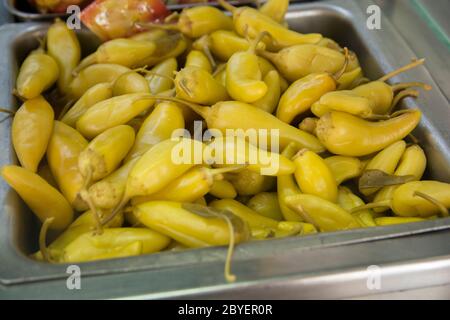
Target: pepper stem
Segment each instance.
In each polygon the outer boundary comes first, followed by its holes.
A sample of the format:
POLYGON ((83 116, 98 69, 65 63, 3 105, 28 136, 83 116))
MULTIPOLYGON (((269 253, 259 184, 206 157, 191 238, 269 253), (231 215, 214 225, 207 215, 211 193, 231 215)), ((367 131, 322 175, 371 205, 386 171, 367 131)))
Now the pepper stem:
POLYGON ((391 72, 387 74, 379 79, 377 80, 384 82, 393 77, 397 75, 421 65, 425 62, 425 59, 418 59, 420 60, 415 60, 410 63, 391 72))
POLYGON ((349 212, 352 213, 352 214, 363 210, 377 208, 386 207, 390 208, 391 206, 391 200, 386 200, 382 201, 371 203, 364 205, 359 206, 354 208, 349 212))
POLYGON ((64 106, 59 115, 58 120, 61 120, 66 114, 73 105, 75 101, 76 100, 69 100, 64 106))
POLYGON ((390 108, 388 112, 386 113, 390 114, 392 111, 397 105, 401 100, 407 97, 413 97, 417 98, 419 96, 419 92, 417 90, 411 89, 406 89, 402 91, 401 91, 397 94, 393 100, 390 108))
POLYGON ((448 209, 439 201, 436 199, 424 193, 417 191, 415 191, 413 195, 416 196, 420 197, 428 201, 433 204, 438 208, 440 212, 442 217, 448 217, 449 215, 448 209))
POLYGON ((11 110, 5 109, 7 108, 0 108, 0 112, 2 113, 6 113, 11 115, 15 115, 16 112, 11 110))
POLYGON ((344 63, 341 69, 336 73, 332 76, 335 81, 339 80, 345 72, 347 68, 349 61, 349 51, 347 47, 344 47, 344 56, 345 58, 344 63))
POLYGON ((136 26, 148 29, 155 28, 166 30, 170 30, 179 31, 179 26, 176 24, 163 24, 148 22, 139 22, 135 23, 136 26))
POLYGON ((394 92, 397 91, 410 88, 413 87, 418 87, 423 89, 427 91, 430 91, 432 88, 433 87, 425 83, 419 82, 407 82, 405 83, 399 83, 391 86, 391 87, 394 92))
POLYGON ((51 258, 46 243, 46 241, 48 229, 54 220, 56 218, 52 217, 49 217, 51 218, 46 218, 41 227, 39 235, 39 245, 40 251, 43 257, 44 261, 49 262, 51 262, 51 258))
POLYGON ((89 193, 88 190, 87 190, 92 181, 92 168, 90 165, 87 169, 87 175, 85 178, 83 186, 80 191, 79 193, 82 200, 85 201, 94 216, 94 217, 96 221, 96 229, 95 234, 99 235, 103 233, 101 218, 100 214, 96 207, 93 203, 89 193))
POLYGON ((75 78, 79 73, 80 71, 91 65, 96 63, 97 61, 97 59, 96 52, 93 53, 89 55, 81 61, 77 67, 72 71, 72 74, 75 78))

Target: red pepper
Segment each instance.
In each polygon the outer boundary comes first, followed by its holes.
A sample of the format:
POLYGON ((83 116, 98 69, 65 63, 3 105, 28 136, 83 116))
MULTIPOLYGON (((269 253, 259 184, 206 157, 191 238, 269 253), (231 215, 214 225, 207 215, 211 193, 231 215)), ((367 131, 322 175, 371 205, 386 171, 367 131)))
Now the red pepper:
POLYGON ((143 30, 136 24, 144 22, 160 22, 171 13, 165 5, 162 0, 96 0, 81 12, 81 21, 92 31, 99 37, 104 40, 128 37, 143 30))

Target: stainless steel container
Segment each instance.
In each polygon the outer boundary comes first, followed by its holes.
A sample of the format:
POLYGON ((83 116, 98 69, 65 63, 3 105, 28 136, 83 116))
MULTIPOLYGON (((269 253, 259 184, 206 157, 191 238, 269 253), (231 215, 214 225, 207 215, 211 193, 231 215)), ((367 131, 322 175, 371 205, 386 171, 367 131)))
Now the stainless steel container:
MULTIPOLYGON (((449 218, 395 226, 371 228, 241 244, 237 247, 233 260, 233 272, 239 277, 236 284, 226 284, 223 277, 223 266, 226 249, 221 247, 191 250, 182 252, 166 252, 138 257, 80 264, 83 280, 82 291, 70 291, 65 287, 67 265, 52 265, 31 260, 27 255, 36 250, 38 223, 14 191, 0 181, 0 297, 63 298, 96 298, 141 297, 149 298, 186 297, 233 297, 237 291, 244 297, 280 298, 287 293, 294 297, 308 297, 308 293, 296 291, 299 287, 317 284, 312 292, 326 297, 330 292, 320 284, 322 274, 334 274, 334 284, 341 282, 354 283, 353 292, 366 293, 368 289, 363 286, 363 273, 353 273, 350 278, 335 272, 375 264, 385 265, 419 259, 427 266, 432 262, 423 259, 450 254, 448 246, 450 223, 449 218), (407 243, 396 240, 409 235, 407 243), (422 235, 428 235, 424 244, 422 235)), ((366 27, 366 16, 355 1, 325 2, 292 6, 287 16, 290 27, 301 32, 319 32, 356 51, 367 76, 374 79, 410 61, 414 54, 386 19, 382 19, 382 30, 368 31, 366 27)), ((413 80, 428 83, 436 89, 429 92, 423 92, 418 100, 406 99, 402 105, 406 108, 420 108, 423 112, 423 119, 414 134, 425 148, 429 162, 426 177, 450 182, 450 110, 447 101, 430 75, 425 65, 391 79, 395 82, 413 80)), ((29 51, 38 46, 36 38, 45 34, 48 25, 40 23, 5 25, 0 30, 0 45, 4 53, 0 57, 0 105, 15 109, 18 103, 11 94, 19 65, 29 51)), ((0 165, 16 162, 10 138, 11 119, 7 117, 0 124, 1 145, 0 165)), ((98 44, 92 34, 84 30, 78 33, 82 46, 93 48, 98 44)), ((409 280, 411 285, 423 281, 434 282, 425 277, 409 280)), ((395 277, 400 273, 394 268, 385 277, 395 277)), ((448 259, 437 266, 446 269, 450 264, 448 259)))

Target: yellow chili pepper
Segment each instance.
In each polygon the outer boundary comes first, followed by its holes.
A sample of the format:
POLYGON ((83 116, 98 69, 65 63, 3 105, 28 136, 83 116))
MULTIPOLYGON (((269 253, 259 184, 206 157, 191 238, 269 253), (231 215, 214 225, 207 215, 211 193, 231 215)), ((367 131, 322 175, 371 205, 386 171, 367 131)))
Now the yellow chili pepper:
POLYGON ((158 40, 167 36, 172 32, 170 31, 159 29, 151 29, 151 30, 140 32, 129 37, 130 39, 142 41, 153 41, 158 40))
POLYGON ((264 97, 268 90, 268 86, 262 79, 262 74, 259 67, 258 58, 255 53, 257 43, 267 34, 262 32, 252 44, 248 50, 234 53, 227 63, 226 70, 226 88, 231 97, 235 100, 250 103, 254 102, 264 97))
POLYGON ((146 254, 160 251, 169 245, 171 239, 164 235, 149 229, 143 228, 110 228, 105 230, 102 235, 93 235, 90 231, 81 235, 64 248, 64 253, 62 258, 62 262, 78 262, 91 261, 105 255, 103 258, 109 258, 108 254, 115 252, 115 250, 128 246, 137 242, 141 244, 142 251, 138 250, 138 254, 146 254))
POLYGON ((82 188, 84 183, 84 179, 79 170, 78 163, 78 158, 81 152, 87 147, 88 143, 76 130, 59 121, 55 121, 52 136, 50 139, 47 150, 47 161, 62 193, 76 211, 86 211, 87 205, 81 198, 79 193, 82 188))
POLYGON ((96 208, 107 209, 112 209, 118 206, 124 194, 129 173, 139 158, 140 157, 135 157, 118 169, 103 179, 95 183, 88 188, 89 196, 93 204, 96 208))
POLYGON ((271 18, 260 12, 256 9, 244 6, 238 8, 234 7, 223 0, 218 0, 219 4, 227 10, 231 12, 233 16, 233 22, 235 31, 240 35, 243 36, 247 34, 250 38, 254 38, 264 31, 269 32, 273 40, 271 40, 266 42, 269 50, 277 50, 298 44, 311 43, 316 43, 320 41, 322 37, 321 35, 316 33, 304 34, 292 31, 282 26, 271 18))
MULTIPOLYGON (((227 245, 230 241, 230 234, 227 221, 220 217, 216 216, 203 216, 189 210, 185 209, 181 203, 165 201, 151 201, 139 205, 134 208, 134 214, 144 225, 170 237, 174 239, 178 242, 188 247, 201 247, 217 245, 227 245)), ((245 224, 241 222, 239 228, 235 231, 234 235, 236 243, 240 243, 248 238, 248 230, 245 224)))
MULTIPOLYGON (((425 170, 427 161, 425 154, 423 150, 420 146, 416 145, 412 145, 406 149, 401 158, 398 166, 395 170, 394 175, 399 176, 412 176, 416 180, 420 180, 425 170)), ((392 199, 393 192, 396 190, 397 186, 386 186, 381 189, 376 195, 373 201, 374 203, 392 199)), ((382 212, 386 210, 385 208, 375 208, 374 211, 377 212, 382 212)))
MULTIPOLYGON (((213 55, 222 61, 228 61, 231 57, 235 52, 246 51, 250 48, 250 43, 246 39, 239 36, 235 33, 231 31, 223 30, 218 30, 213 32, 208 36, 207 41, 207 49, 210 50, 213 55)), ((264 43, 261 42, 257 44, 257 49, 264 49, 265 47, 264 43)), ((201 49, 205 50, 204 48, 201 49)))
POLYGON ((47 101, 41 96, 27 101, 16 111, 12 124, 12 142, 19 161, 24 168, 36 173, 39 164, 46 151, 53 127, 54 111, 47 101))
POLYGON ((114 83, 113 90, 113 95, 116 96, 135 93, 150 93, 150 90, 148 82, 143 76, 136 72, 132 71, 133 72, 128 72, 123 74, 118 77, 114 83))
POLYGON ((156 41, 141 41, 132 39, 120 38, 107 41, 100 45, 95 52, 83 59, 75 71, 77 72, 93 64, 109 63, 116 64, 131 68, 147 65, 142 62, 156 51, 157 45, 156 41))
POLYGON ((57 189, 58 187, 56 180, 53 175, 47 163, 43 163, 45 164, 40 165, 38 169, 37 174, 42 178, 48 183, 52 186, 57 189))
POLYGON ((54 58, 44 52, 42 47, 31 52, 24 61, 21 66, 17 77, 16 86, 17 94, 24 99, 32 99, 37 97, 52 86, 55 83, 59 76, 60 71, 57 63, 54 58))
POLYGON ((228 96, 226 88, 222 84, 215 80, 211 74, 205 70, 197 67, 190 66, 184 68, 178 72, 175 78, 175 84, 177 96, 187 101, 206 105, 210 105, 224 100, 228 100, 228 96))
MULTIPOLYGON (((338 192, 338 196, 337 203, 345 210, 349 212, 353 209, 360 206, 365 205, 364 201, 356 195, 351 192, 347 187, 340 186, 338 192)), ((373 210, 367 209, 356 212, 352 214, 361 225, 361 226, 370 227, 376 226, 373 216, 374 215, 373 210)))
POLYGON ((263 4, 259 10, 262 13, 279 23, 283 23, 285 15, 288 9, 289 4, 289 0, 268 0, 263 4))
POLYGON ((81 134, 90 140, 106 130, 126 123, 144 111, 148 109, 153 105, 155 101, 150 94, 136 93, 134 94, 128 94, 110 98, 99 102, 91 107, 80 117, 76 123, 76 128, 81 134))
POLYGON ((273 113, 277 106, 280 96, 281 92, 280 77, 277 71, 273 70, 264 75, 263 82, 267 85, 268 89, 265 95, 261 98, 252 103, 253 105, 269 113, 273 113))
POLYGON ((147 58, 141 61, 140 65, 149 67, 153 66, 170 58, 175 58, 179 56, 187 49, 190 44, 190 42, 183 34, 179 33, 169 34, 168 36, 155 41, 156 45, 156 49, 154 53, 147 58))
POLYGON ((162 141, 170 138, 175 130, 184 128, 183 110, 176 104, 172 102, 162 102, 157 105, 148 117, 143 122, 137 134, 135 144, 125 160, 128 160, 140 156, 156 144, 162 141))
POLYGON ((343 182, 350 179, 358 177, 362 174, 363 170, 363 166, 361 162, 358 158, 341 156, 333 156, 323 159, 332 173, 336 181, 336 184, 339 185, 343 182))
POLYGON ((112 173, 120 164, 134 144, 135 136, 134 130, 129 126, 123 124, 105 131, 90 142, 88 146, 80 153, 78 160, 78 164, 81 174, 90 181, 97 181, 112 173))
MULTIPOLYGON (((87 211, 82 214, 74 221, 70 224, 68 228, 62 233, 46 248, 50 256, 50 260, 55 262, 59 262, 64 252, 65 247, 81 235, 94 229, 96 225, 96 218, 95 220, 94 215, 91 211, 87 211)), ((124 221, 124 216, 120 214, 108 224, 104 227, 121 227, 124 221)), ((32 255, 32 257, 38 260, 42 260, 45 258, 40 250, 32 255)))
MULTIPOLYGON (((288 207, 286 203, 286 197, 294 195, 302 193, 301 192, 295 180, 294 175, 277 176, 277 190, 279 205, 282 213, 285 220, 290 221, 303 221, 303 218, 296 212, 288 207)), ((298 150, 294 143, 290 143, 282 152, 282 156, 283 155, 290 159, 296 154, 298 150)))
POLYGON ((380 217, 375 219, 375 221, 376 225, 380 226, 384 226, 400 224, 426 221, 425 219, 414 217, 380 217))
POLYGON ((320 197, 331 202, 336 202, 337 198, 337 186, 335 178, 324 160, 320 156, 313 152, 305 149, 303 149, 295 156, 294 161, 296 168, 294 176, 302 192, 320 197))
POLYGON ((215 164, 220 166, 237 165, 245 165, 248 170, 260 173, 261 175, 276 176, 290 174, 295 171, 295 165, 288 159, 284 156, 261 149, 248 142, 244 138, 229 136, 217 138, 215 140, 205 147, 205 154, 213 157, 215 164))
POLYGON ((303 194, 297 194, 297 195, 286 197, 286 202, 287 206, 302 216, 305 221, 311 223, 324 232, 358 228, 361 226, 358 222, 351 214, 334 203, 313 195, 303 194))
POLYGON ((240 196, 246 196, 258 194, 258 193, 268 191, 274 188, 276 182, 276 178, 272 176, 264 176, 257 172, 252 171, 245 169, 239 172, 235 173, 228 173, 227 178, 232 184, 240 196))
POLYGON ((345 57, 343 53, 322 46, 310 44, 305 44, 301 45, 297 45, 286 48, 276 53, 265 51, 259 51, 260 54, 274 64, 282 75, 284 77, 289 81, 293 82, 306 76, 313 73, 326 73, 333 74, 339 71, 345 63, 345 57))
POLYGON ((262 192, 252 197, 247 204, 249 208, 264 216, 281 222, 284 218, 282 213, 280 207, 278 200, 278 196, 276 192, 262 192))
POLYGON ((58 82, 58 88, 61 93, 66 93, 69 85, 73 78, 72 73, 80 61, 81 53, 80 44, 74 31, 67 27, 66 23, 58 18, 49 28, 47 32, 47 46, 48 54, 54 58, 58 64, 60 72, 58 82))
POLYGON ((169 80, 169 79, 165 77, 172 77, 175 71, 176 73, 178 66, 177 60, 174 58, 170 58, 163 61, 156 65, 152 68, 150 73, 145 77, 149 83, 150 91, 153 94, 159 94, 165 91, 172 89, 174 85, 174 82, 169 80), (155 74, 163 75, 164 77, 159 77, 155 74))
POLYGON ((115 82, 118 77, 123 74, 132 71, 128 68, 120 65, 114 64, 95 64, 85 68, 74 78, 69 86, 69 96, 75 99, 79 98, 90 88, 97 84, 102 83, 111 83, 115 82))
POLYGON ((50 185, 42 178, 36 174, 26 169, 16 166, 10 165, 2 167, 1 174, 6 181, 19 195, 32 211, 42 222, 49 218, 54 218, 50 228, 57 230, 63 230, 73 221, 73 211, 70 205, 61 193, 56 189, 50 185))
POLYGON ((317 138, 310 134, 300 130, 283 122, 272 115, 251 105, 235 101, 218 102, 211 107, 203 107, 192 105, 188 106, 205 119, 209 128, 214 128, 220 130, 225 134, 226 129, 241 129, 245 130, 250 129, 256 130, 263 129, 269 130, 274 129, 279 129, 279 139, 280 147, 283 148, 290 142, 294 142, 300 147, 304 147, 316 152, 320 152, 325 151, 323 147, 317 139, 317 138))
MULTIPOLYGON (((364 170, 379 170, 390 175, 393 174, 400 160, 406 149, 406 145, 405 141, 401 140, 392 144, 381 151, 374 157, 369 161, 364 170)), ((367 188, 361 189, 360 187, 360 191, 363 195, 368 196, 377 192, 381 188, 367 188)))
POLYGON ((422 113, 418 110, 412 110, 386 121, 374 122, 370 122, 346 113, 340 112, 330 112, 319 119, 317 126, 317 135, 319 139, 329 151, 339 155, 354 156, 364 156, 379 151, 393 143, 404 138, 416 127, 420 120, 422 113))
POLYGON ((450 184, 436 181, 422 180, 424 181, 418 181, 408 182, 396 188, 392 195, 392 199, 368 204, 354 209, 353 211, 355 212, 366 209, 384 207, 391 208, 396 215, 403 217, 416 217, 427 218, 439 214, 442 216, 447 217, 450 206, 450 184))
POLYGON ((237 197, 237 192, 233 184, 230 182, 226 180, 214 180, 212 186, 210 187, 209 194, 210 194, 217 198, 222 199, 233 199, 237 197))
POLYGON ((320 117, 331 111, 340 111, 349 113, 363 118, 367 118, 373 115, 373 107, 371 101, 367 98, 361 96, 350 90, 341 90, 337 91, 329 92, 323 95, 317 102, 313 104, 311 110, 315 116, 320 117))
POLYGON ((142 25, 153 27, 157 27, 169 30, 177 30, 181 32, 185 35, 191 38, 197 38, 215 31, 218 30, 230 30, 234 27, 231 18, 227 16, 220 10, 214 7, 208 6, 197 6, 185 9, 182 11, 176 24, 168 25, 163 25, 148 23, 142 25))
POLYGON ((249 224, 250 228, 267 228, 278 229, 278 221, 261 215, 248 207, 235 200, 231 199, 222 199, 218 200, 212 201, 209 205, 214 208, 221 210, 227 210, 231 212, 249 224))
POLYGON ((212 73, 213 68, 207 56, 202 52, 198 50, 191 50, 187 56, 186 59, 185 68, 188 67, 196 67, 204 70, 209 73, 212 73))
POLYGON ((351 71, 346 72, 337 80, 338 84, 338 90, 343 90, 350 89, 355 81, 362 78, 363 76, 363 72, 361 68, 362 67, 357 67, 357 68, 351 71))
POLYGON ((65 113, 61 119, 62 122, 72 127, 75 127, 78 120, 88 109, 97 103, 104 100, 111 98, 113 95, 112 83, 100 83, 93 86, 87 90, 69 110, 65 113))
POLYGON ((157 192, 147 196, 136 197, 132 199, 132 205, 134 206, 138 204, 154 200, 174 201, 181 202, 193 202, 210 192, 212 186, 215 180, 222 179, 222 173, 228 171, 228 169, 212 169, 205 167, 196 167, 191 169, 178 178, 174 180, 161 190, 157 192))

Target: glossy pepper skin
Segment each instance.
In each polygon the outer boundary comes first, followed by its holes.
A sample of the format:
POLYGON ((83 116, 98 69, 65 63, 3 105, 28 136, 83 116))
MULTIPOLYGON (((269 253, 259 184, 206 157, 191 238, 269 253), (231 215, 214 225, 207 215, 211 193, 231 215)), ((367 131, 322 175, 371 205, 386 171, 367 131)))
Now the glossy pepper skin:
POLYGON ((120 75, 114 83, 113 90, 113 95, 116 96, 135 93, 150 93, 150 90, 148 82, 145 77, 140 74, 136 72, 132 71, 133 72, 128 72, 120 75))
POLYGON ((86 149, 81 152, 78 159, 78 164, 80 172, 85 178, 91 177, 91 181, 96 181, 105 177, 113 172, 120 164, 134 144, 135 136, 134 130, 129 126, 123 124, 105 131, 92 140, 86 148, 86 149))
POLYGON ((205 105, 211 105, 224 100, 228 100, 228 96, 226 88, 222 84, 215 80, 211 74, 205 70, 198 67, 190 66, 184 68, 178 72, 175 78, 175 84, 177 96, 187 101, 205 105))
POLYGON ((290 124, 296 116, 309 110, 313 103, 317 101, 326 93, 336 89, 336 82, 329 74, 323 73, 315 73, 306 76, 296 81, 290 85, 288 89, 284 92, 279 101, 276 116, 282 121, 290 124))
POLYGON ((296 211, 302 216, 304 220, 314 225, 324 232, 330 231, 345 230, 357 228, 361 227, 358 222, 351 214, 334 203, 313 195, 302 194, 286 197, 286 203, 291 209, 296 211))
POLYGON ((185 125, 182 109, 174 102, 161 102, 156 105, 154 109, 142 124, 136 136, 136 140, 132 149, 127 156, 126 161, 142 155, 153 146, 158 143, 171 137, 173 132, 178 129, 183 129, 185 125))
POLYGON ((37 97, 52 86, 55 83, 59 76, 60 71, 57 63, 54 58, 46 54, 42 48, 40 48, 31 52, 24 61, 21 66, 17 77, 16 86, 17 94, 24 99, 32 99, 37 97))
POLYGON ((235 8, 222 0, 217 1, 227 10, 231 12, 233 16, 233 22, 235 31, 243 37, 246 33, 251 38, 256 38, 258 34, 265 31, 272 35, 272 40, 267 40, 266 43, 270 50, 280 50, 280 49, 298 44, 311 43, 316 43, 320 41, 322 37, 321 35, 316 33, 308 34, 303 34, 289 30, 285 28, 271 18, 255 9, 248 7, 243 7, 235 8))
POLYGON ((313 104, 311 110, 315 116, 320 117, 328 112, 333 111, 340 111, 349 113, 363 118, 367 118, 373 115, 373 104, 370 100, 365 97, 360 96, 349 90, 342 90, 336 91, 328 92, 321 97, 317 102, 313 104))
POLYGON ((191 67, 189 66, 197 67, 204 70, 209 73, 212 73, 213 69, 213 68, 207 56, 202 52, 198 50, 191 50, 187 56, 186 59, 185 67, 191 67))
POLYGON ((76 123, 77 130, 84 136, 89 139, 95 138, 98 135, 107 130, 116 126, 125 124, 144 111, 151 107, 155 101, 149 94, 139 93, 135 93, 118 96, 98 102, 90 108, 80 117, 76 123))
POLYGON ((268 89, 265 95, 261 98, 252 103, 255 106, 271 114, 274 112, 277 107, 281 92, 281 82, 279 74, 276 70, 270 70, 263 78, 263 82, 267 85, 268 89))
POLYGON ((331 171, 324 160, 320 156, 313 152, 305 149, 303 149, 295 156, 294 161, 296 167, 295 178, 299 186, 303 193, 315 195, 331 202, 336 202, 337 198, 337 186, 336 181, 331 171))
POLYGON ((47 31, 47 46, 48 54, 53 57, 58 64, 60 72, 58 80, 58 88, 61 93, 67 93, 68 87, 73 78, 72 73, 80 61, 81 54, 81 50, 79 42, 75 32, 67 27, 66 23, 57 18, 47 31))
POLYGON ((81 262, 99 259, 99 256, 107 255, 103 258, 110 258, 109 254, 120 248, 137 242, 141 244, 141 249, 136 254, 146 254, 160 251, 170 244, 170 238, 152 230, 145 228, 108 228, 100 235, 93 235, 92 232, 87 232, 81 235, 65 247, 62 262, 81 262))
POLYGON ((27 101, 19 108, 15 114, 12 124, 12 142, 19 161, 24 168, 36 173, 39 164, 46 151, 53 127, 54 113, 53 109, 47 101, 41 96, 27 101))
MULTIPOLYGON (((184 208, 182 204, 177 202, 163 201, 151 201, 136 206, 134 210, 134 214, 144 225, 170 237, 174 239, 185 246, 193 248, 228 244, 230 240, 230 232, 226 221, 219 217, 205 217, 194 213, 184 208)), ((235 242, 239 243, 248 239, 248 230, 245 224, 241 223, 242 225, 241 230, 235 230, 235 242)))
MULTIPOLYGON (((296 195, 301 193, 301 192, 296 182, 293 174, 277 177, 277 191, 279 203, 280 208, 282 213, 285 220, 290 221, 304 221, 301 215, 287 206, 286 197, 296 195)), ((290 159, 297 153, 298 149, 294 143, 290 143, 282 152, 282 156, 283 155, 290 159)))
POLYGON ((259 51, 260 55, 274 64, 282 75, 289 81, 293 82, 310 74, 317 73, 327 73, 334 74, 340 69, 341 69, 345 62, 345 56, 340 52, 324 47, 318 45, 308 44, 304 44, 302 45, 297 45, 286 48, 276 53, 265 51, 259 51))
POLYGON ((289 4, 289 0, 269 0, 264 3, 259 10, 262 13, 271 18, 275 21, 279 23, 283 23, 285 15, 288 9, 289 4))
POLYGON ((295 142, 298 146, 306 148, 316 152, 323 152, 324 148, 317 138, 312 135, 287 124, 270 114, 251 105, 245 103, 234 101, 228 101, 224 102, 220 102, 208 108, 196 106, 190 106, 194 111, 202 116, 206 120, 208 127, 217 129, 225 133, 226 129, 241 129, 245 130, 250 129, 279 129, 279 137, 280 147, 283 148, 290 142, 295 142))
POLYGON ((77 68, 77 71, 81 70, 86 67, 96 63, 97 64, 105 63, 110 64, 116 64, 131 68, 143 66, 142 62, 156 51, 157 46, 155 42, 134 40, 134 39, 119 38, 107 41, 100 45, 95 52, 82 60, 77 68))
POLYGON ((426 221, 425 219, 416 217, 378 217, 380 218, 375 218, 375 222, 377 226, 385 226, 401 224, 408 223, 419 222, 426 221))
POLYGON ((77 101, 67 112, 61 119, 61 123, 62 122, 72 127, 75 127, 78 120, 88 109, 97 103, 104 100, 111 98, 113 95, 113 83, 106 83, 97 84, 88 89, 77 101))
POLYGON ((363 171, 363 165, 359 159, 354 157, 336 156, 332 156, 324 159, 324 160, 328 167, 331 171, 336 181, 336 184, 339 185, 343 182, 353 178, 359 177, 363 171))
POLYGON ((233 184, 227 180, 214 180, 213 183, 210 188, 209 193, 210 194, 217 198, 222 199, 233 199, 237 197, 237 191, 233 184))
POLYGON ((146 78, 149 84, 150 92, 153 94, 158 94, 170 89, 173 88, 173 81, 164 77, 158 77, 153 74, 158 74, 169 77, 173 77, 174 72, 176 72, 178 68, 178 64, 176 58, 169 58, 159 63, 152 68, 150 73, 146 76, 146 78))
MULTIPOLYGON (((340 186, 338 192, 338 196, 337 203, 345 210, 350 212, 354 208, 361 206, 365 204, 363 200, 356 195, 351 192, 347 187, 340 186)), ((377 226, 373 218, 373 212, 370 208, 365 210, 362 210, 352 214, 361 225, 365 227, 372 227, 377 226)))
MULTIPOLYGON (((404 176, 408 175, 412 176, 417 181, 421 179, 424 172, 426 168, 427 159, 425 153, 421 147, 417 145, 412 145, 406 149, 401 158, 400 162, 395 170, 394 175, 399 176, 404 176)), ((393 193, 397 188, 399 186, 386 186, 381 189, 376 195, 373 202, 378 202, 392 199, 393 193)), ((374 208, 374 212, 382 212, 388 209, 384 208, 374 208)))
POLYGON ((96 64, 89 66, 82 70, 77 75, 72 81, 69 86, 68 94, 71 98, 75 99, 79 99, 87 90, 96 85, 100 83, 110 83, 115 82, 118 77, 123 74, 132 71, 128 68, 117 64, 96 64))
POLYGON ((422 113, 418 110, 411 110, 411 111, 398 116, 389 120, 377 122, 370 122, 346 113, 338 112, 330 112, 319 119, 316 130, 318 138, 328 150, 338 155, 351 156, 364 156, 379 151, 393 143, 406 137, 419 123, 422 113))
POLYGON ((62 230, 66 228, 73 220, 73 211, 70 205, 61 193, 56 189, 50 185, 42 178, 36 174, 23 168, 16 166, 10 165, 2 167, 1 175, 7 182, 20 196, 37 217, 43 222, 48 218, 54 218, 53 222, 50 226, 51 229, 62 230))
POLYGON ((439 214, 439 210, 437 206, 424 198, 415 195, 416 192, 420 192, 429 196, 441 203, 445 208, 450 209, 450 184, 434 181, 425 181, 415 181, 406 183, 400 186, 394 191, 391 202, 391 208, 396 215, 404 217, 420 217, 424 218, 439 214))
POLYGON ((234 53, 228 61, 226 67, 226 87, 228 92, 233 99, 238 101, 250 103, 254 102, 262 98, 267 93, 268 89, 267 84, 262 79, 262 74, 259 66, 258 59, 255 53, 257 43, 263 36, 259 35, 257 40, 253 43, 247 51, 238 52, 234 53))
POLYGON ((81 134, 74 129, 59 121, 55 121, 52 135, 47 150, 47 161, 62 193, 76 211, 84 211, 88 208, 86 204, 80 197, 79 193, 82 188, 84 183, 84 179, 80 172, 78 165, 78 158, 81 152, 87 147, 88 143, 81 134))

